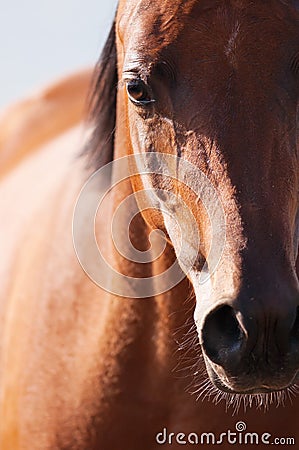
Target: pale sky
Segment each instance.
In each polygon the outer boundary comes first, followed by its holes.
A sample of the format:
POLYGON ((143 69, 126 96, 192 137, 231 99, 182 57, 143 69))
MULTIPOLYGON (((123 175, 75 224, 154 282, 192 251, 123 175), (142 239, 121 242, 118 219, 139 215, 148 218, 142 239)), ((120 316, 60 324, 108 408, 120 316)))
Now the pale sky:
POLYGON ((31 92, 55 80, 61 76, 72 72, 79 68, 95 64, 113 19, 117 1, 112 0, 10 0, 9 1, 1 0, 0 15, 0 108, 27 95, 31 92))

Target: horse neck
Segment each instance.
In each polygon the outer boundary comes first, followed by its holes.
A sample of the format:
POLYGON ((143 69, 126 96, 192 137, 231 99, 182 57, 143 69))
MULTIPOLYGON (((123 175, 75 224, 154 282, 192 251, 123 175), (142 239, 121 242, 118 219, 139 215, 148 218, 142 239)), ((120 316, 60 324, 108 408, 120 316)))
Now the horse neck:
MULTIPOLYGON (((190 294, 190 287, 186 278, 177 286, 168 292, 148 298, 126 298, 109 294, 100 339, 98 339, 97 357, 95 372, 95 386, 99 379, 94 415, 99 417, 101 425, 108 434, 112 424, 121 421, 126 423, 127 405, 132 405, 130 412, 130 423, 139 423, 141 412, 147 404, 151 412, 153 404, 154 412, 149 432, 152 439, 152 429, 159 430, 160 424, 173 414, 173 406, 179 396, 185 396, 185 391, 191 382, 190 373, 185 360, 182 367, 179 349, 176 340, 182 341, 186 330, 185 322, 192 322, 192 309, 189 304, 184 303, 190 294), (172 372, 178 367, 183 368, 181 372, 172 372)), ((172 248, 168 245, 163 255, 155 263, 137 264, 124 259, 115 249, 111 248, 113 267, 119 272, 132 277, 149 277, 167 267, 174 256, 172 248)), ((139 250, 147 249, 148 227, 140 214, 133 223, 131 234, 139 250)), ((133 192, 129 181, 114 193, 113 197, 111 217, 123 198, 133 192)), ((125 208, 118 219, 119 233, 123 233, 130 212, 125 208)), ((96 393, 93 389, 86 394, 94 399, 96 393)), ((114 287, 112 273, 110 283, 114 287)))

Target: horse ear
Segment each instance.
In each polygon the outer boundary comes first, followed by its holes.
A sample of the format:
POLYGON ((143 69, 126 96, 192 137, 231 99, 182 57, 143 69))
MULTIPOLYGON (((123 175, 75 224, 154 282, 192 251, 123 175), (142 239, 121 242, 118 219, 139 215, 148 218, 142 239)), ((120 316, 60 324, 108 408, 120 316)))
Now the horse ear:
POLYGON ((116 103, 118 79, 117 70, 116 38, 115 29, 115 19, 95 70, 91 90, 91 94, 89 104, 90 116, 90 120, 93 125, 93 131, 91 137, 84 150, 84 154, 88 156, 88 165, 95 169, 99 168, 113 160, 116 113, 116 103))

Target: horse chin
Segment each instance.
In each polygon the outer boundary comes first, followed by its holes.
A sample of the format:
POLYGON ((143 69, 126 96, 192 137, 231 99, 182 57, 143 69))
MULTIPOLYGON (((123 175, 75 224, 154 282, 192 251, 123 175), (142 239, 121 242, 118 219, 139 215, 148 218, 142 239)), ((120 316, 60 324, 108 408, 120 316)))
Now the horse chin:
POLYGON ((296 375, 291 382, 286 385, 282 386, 276 386, 260 385, 252 386, 240 385, 240 383, 237 387, 235 382, 230 382, 228 377, 225 377, 226 379, 218 373, 208 359, 205 357, 206 368, 210 380, 213 386, 219 391, 221 391, 225 394, 248 396, 251 395, 268 394, 286 391, 290 388, 294 387, 299 381, 299 371, 296 375))

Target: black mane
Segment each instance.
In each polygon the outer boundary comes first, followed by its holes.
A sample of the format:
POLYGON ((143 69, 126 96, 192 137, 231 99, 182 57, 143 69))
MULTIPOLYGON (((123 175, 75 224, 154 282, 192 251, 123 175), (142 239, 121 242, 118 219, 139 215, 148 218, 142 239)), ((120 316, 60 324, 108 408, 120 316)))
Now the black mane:
POLYGON ((90 116, 90 120, 94 127, 91 138, 85 147, 83 153, 88 157, 88 165, 94 169, 98 169, 109 162, 113 160, 116 113, 116 102, 118 78, 117 71, 117 62, 115 32, 115 21, 114 21, 99 60, 95 68, 91 90, 91 97, 89 102, 90 116))

